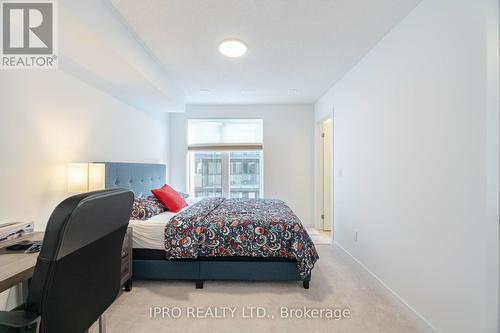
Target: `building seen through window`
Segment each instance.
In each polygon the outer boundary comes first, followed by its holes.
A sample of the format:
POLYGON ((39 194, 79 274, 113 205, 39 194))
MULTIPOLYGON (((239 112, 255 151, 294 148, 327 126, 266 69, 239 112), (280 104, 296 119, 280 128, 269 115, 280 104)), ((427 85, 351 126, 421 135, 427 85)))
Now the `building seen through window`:
POLYGON ((261 180, 260 176, 261 162, 261 151, 245 151, 241 152, 194 152, 194 197, 219 197, 224 196, 234 198, 259 198, 261 191, 261 180), (225 195, 223 177, 229 177, 228 188, 228 195, 225 195), (227 163, 229 167, 223 167, 223 163, 227 163), (228 170, 227 175, 223 170, 228 170))

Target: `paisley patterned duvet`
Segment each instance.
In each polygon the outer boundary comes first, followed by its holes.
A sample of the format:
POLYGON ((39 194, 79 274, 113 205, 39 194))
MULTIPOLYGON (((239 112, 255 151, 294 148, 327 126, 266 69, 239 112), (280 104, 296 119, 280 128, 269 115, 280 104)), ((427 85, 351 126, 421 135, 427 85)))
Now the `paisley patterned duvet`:
POLYGON ((302 278, 309 275, 315 263, 319 258, 315 247, 300 221, 289 207, 283 201, 271 199, 237 199, 209 198, 201 201, 172 218, 165 228, 165 246, 167 259, 192 258, 212 256, 271 257, 286 258, 296 260, 299 272, 302 278))

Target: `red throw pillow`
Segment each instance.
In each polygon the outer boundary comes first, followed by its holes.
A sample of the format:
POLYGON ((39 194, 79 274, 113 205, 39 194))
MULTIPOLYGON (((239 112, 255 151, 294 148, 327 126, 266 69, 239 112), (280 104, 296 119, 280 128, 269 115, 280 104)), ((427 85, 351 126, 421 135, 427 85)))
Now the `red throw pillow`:
POLYGON ((177 212, 188 205, 184 199, 173 189, 169 185, 165 184, 162 188, 158 189, 152 189, 151 191, 156 198, 170 211, 177 212))

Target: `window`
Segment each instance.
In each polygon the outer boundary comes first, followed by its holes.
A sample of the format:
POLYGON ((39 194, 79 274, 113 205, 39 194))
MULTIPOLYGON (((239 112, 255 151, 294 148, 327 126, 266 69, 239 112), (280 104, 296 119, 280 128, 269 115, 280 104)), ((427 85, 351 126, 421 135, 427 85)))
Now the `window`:
POLYGON ((209 197, 252 198, 259 198, 263 196, 262 158, 262 120, 258 119, 193 119, 188 121, 188 154, 189 160, 188 167, 190 195, 198 198, 209 197))
POLYGON ((193 167, 192 169, 194 173, 193 178, 193 183, 194 189, 190 192, 196 197, 218 197, 222 196, 222 154, 219 152, 200 152, 192 154, 193 162, 193 167))
POLYGON ((229 159, 230 166, 229 177, 229 189, 231 198, 260 198, 261 186, 260 174, 261 156, 260 151, 244 151, 242 152, 229 152, 229 159))

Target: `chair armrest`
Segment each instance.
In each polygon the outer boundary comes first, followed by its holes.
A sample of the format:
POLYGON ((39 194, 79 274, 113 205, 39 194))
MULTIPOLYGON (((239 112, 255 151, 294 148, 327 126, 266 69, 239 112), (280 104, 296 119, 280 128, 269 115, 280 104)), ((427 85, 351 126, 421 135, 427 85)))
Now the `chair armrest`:
POLYGON ((0 311, 0 327, 23 328, 33 326, 37 332, 39 326, 41 317, 38 315, 33 313, 22 311, 0 311))

